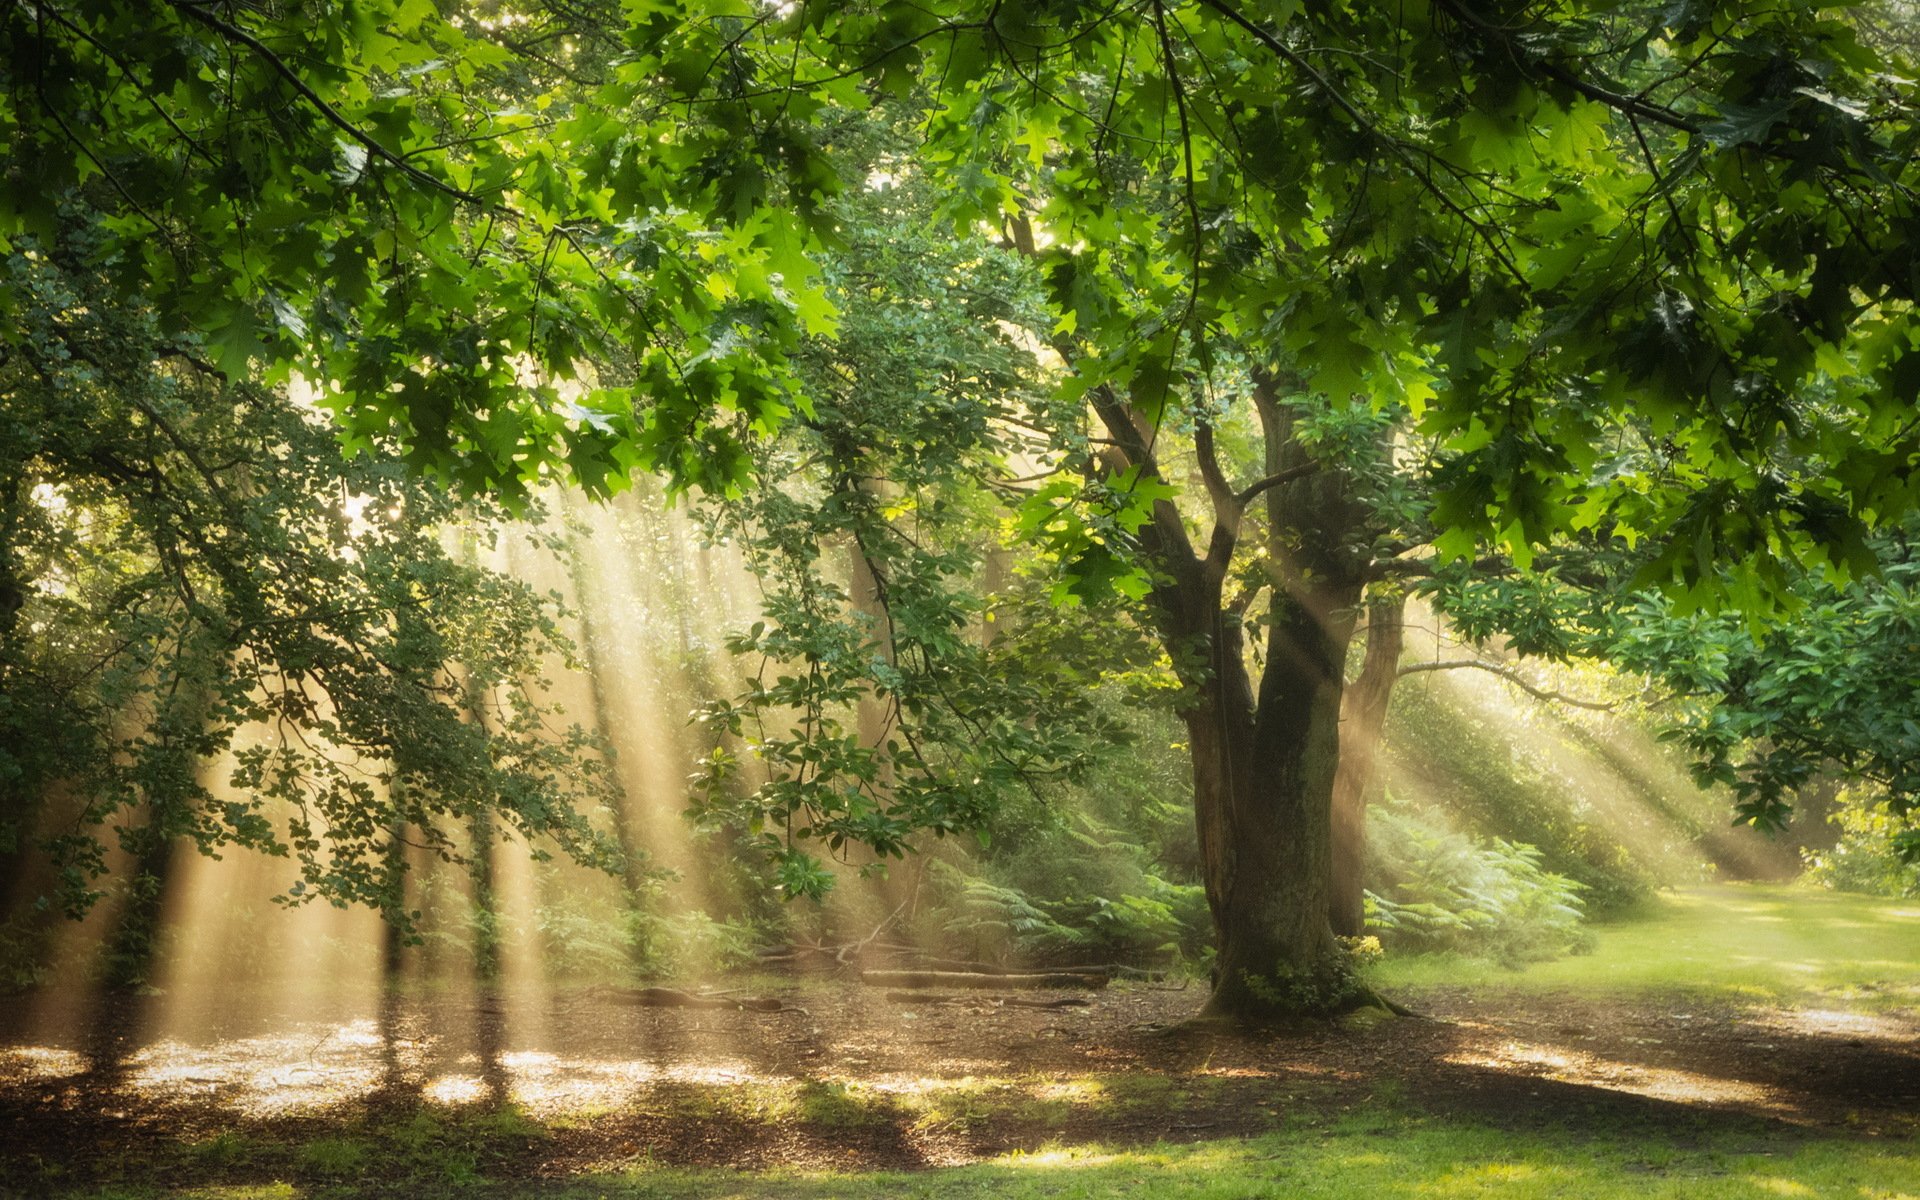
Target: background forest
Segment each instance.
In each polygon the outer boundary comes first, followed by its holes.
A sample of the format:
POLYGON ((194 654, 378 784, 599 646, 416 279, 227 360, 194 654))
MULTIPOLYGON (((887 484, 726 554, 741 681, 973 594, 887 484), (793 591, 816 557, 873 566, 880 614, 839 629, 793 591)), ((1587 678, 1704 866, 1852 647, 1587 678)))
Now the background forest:
MULTIPOLYGON (((1783 14, 1726 58, 1726 14, 1675 13, 1619 67, 1654 80, 1631 104, 1540 56, 1517 68, 1542 94, 1514 99, 1550 140, 1494 146, 1493 108, 1441 110, 1487 173, 1412 174, 1478 238, 1510 172, 1584 180, 1523 218, 1537 263, 1485 237, 1486 262, 1344 310, 1298 263, 1277 263, 1278 308, 1246 283, 1264 241, 1303 238, 1357 289, 1419 239, 1370 175, 1312 177, 1347 213, 1311 236, 1233 185, 1288 188, 1248 141, 1249 96, 1207 92, 1226 30, 1298 67, 1294 50, 1230 8, 1035 58, 995 22, 928 26, 972 58, 934 80, 870 64, 779 100, 691 63, 794 50, 827 61, 892 24, 786 29, 777 10, 613 16, 541 6, 447 14, 409 5, 310 50, 377 64, 334 103, 234 13, 183 2, 158 65, 125 57, 139 28, 90 9, 7 16, 17 59, 8 200, 0 734, 6 977, 22 987, 67 970, 125 985, 157 979, 190 850, 286 860, 241 889, 251 898, 366 904, 386 917, 386 967, 453 956, 491 975, 511 939, 555 970, 672 976, 791 946, 896 940, 958 959, 1211 968, 1227 1009, 1298 984, 1306 1008, 1345 1004, 1319 914, 1361 954, 1455 950, 1511 963, 1580 949, 1586 922, 1627 912, 1662 884, 1791 875, 1899 895, 1913 891, 1909 550, 1877 410, 1846 408, 1884 353, 1810 350, 1802 392, 1770 396, 1778 446, 1667 406, 1715 370, 1692 322, 1735 285, 1792 288, 1793 257, 1748 190, 1701 168, 1701 145, 1765 162, 1796 120, 1863 141, 1872 103, 1752 74, 1793 47, 1849 68, 1904 47, 1897 14, 1783 14), (1622 358, 1559 367, 1640 392, 1607 457, 1581 464, 1581 383, 1530 380, 1562 405, 1495 434, 1469 407, 1526 321, 1492 316, 1502 270, 1528 270, 1549 316, 1576 291, 1572 254, 1540 248, 1584 211, 1590 230, 1637 222, 1678 284, 1634 283, 1647 323, 1611 329, 1622 358), (657 163, 586 101, 635 96, 646 63, 712 119, 657 109, 657 163), (1718 71, 1719 126, 1649 100, 1663 63, 1718 71), (1656 188, 1606 175, 1604 106, 1623 112, 1656 188), (1682 240, 1724 240, 1724 221, 1775 264, 1729 256, 1717 277, 1682 240), (60 918, 90 914, 99 947, 62 966, 60 918), (203 37, 238 48, 259 78, 206 72, 203 37), (674 337, 621 345, 607 322, 675 320, 674 337), (225 234, 196 219, 216 200, 250 215, 225 234), (1241 957, 1279 954, 1279 985, 1252 983, 1241 957), (1163 73, 1171 89, 1133 95, 1126 65, 1163 73), (1085 94, 1063 99, 1026 73, 1043 67, 1085 94), (242 87, 268 104, 260 121, 235 120, 242 87), (1233 169, 1196 166, 1223 135, 1233 169), (1106 83, 1070 70, 1115 53, 1106 83), (1292 916, 1251 918, 1269 893, 1292 916), (985 139, 1007 122, 1021 154, 985 139)), ((1376 80, 1357 67, 1371 119, 1333 78, 1308 72, 1357 130, 1411 163, 1376 80)), ((1808 338, 1839 337, 1827 269, 1859 245, 1814 252, 1808 338)), ((1440 40, 1512 37, 1453 4, 1431 14, 1440 40)), ((1261 118, 1330 134, 1288 101, 1261 118)), ((1326 18, 1325 37, 1370 37, 1356 14, 1326 18)), ((1568 44, 1607 33, 1599 16, 1557 27, 1568 44)))

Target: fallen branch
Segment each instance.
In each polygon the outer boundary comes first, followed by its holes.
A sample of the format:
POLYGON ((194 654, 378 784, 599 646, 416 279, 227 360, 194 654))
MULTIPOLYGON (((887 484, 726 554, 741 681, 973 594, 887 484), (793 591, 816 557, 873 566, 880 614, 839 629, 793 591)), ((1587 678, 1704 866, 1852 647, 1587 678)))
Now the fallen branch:
POLYGON ((701 995, 663 987, 628 988, 596 987, 592 991, 615 1002, 646 1007, 680 1007, 706 1009, 742 1009, 768 1012, 785 1011, 788 1007, 776 998, 739 997, 711 994, 701 995))
POLYGON ((864 984, 902 988, 956 988, 982 990, 1009 988, 1075 988, 1098 989, 1106 987, 1111 980, 1104 974, 1076 973, 991 974, 972 972, 913 971, 863 971, 860 978, 864 984))
POLYGON ((891 992, 885 997, 892 1002, 910 1004, 978 1004, 1035 1009, 1059 1009, 1090 1006, 1092 1001, 1079 997, 1063 997, 1046 1000, 1027 999, 1018 997, 993 997, 955 996, 918 992, 891 992))

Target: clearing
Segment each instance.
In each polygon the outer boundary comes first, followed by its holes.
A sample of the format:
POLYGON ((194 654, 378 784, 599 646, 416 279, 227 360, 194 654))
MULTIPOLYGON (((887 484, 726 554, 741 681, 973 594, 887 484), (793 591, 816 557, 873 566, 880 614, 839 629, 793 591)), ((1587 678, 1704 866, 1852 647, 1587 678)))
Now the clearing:
POLYGON ((1876 1200, 1920 1196, 1920 906, 1784 888, 1726 887, 1672 893, 1644 920, 1600 928, 1596 953, 1516 971, 1455 960, 1394 962, 1378 970, 1382 984, 1430 1019, 1355 1018, 1337 1027, 1250 1036, 1181 1027, 1202 1001, 1202 989, 1116 984, 1079 1009, 1019 1010, 980 996, 949 1004, 904 1003, 848 980, 755 978, 732 985, 787 1001, 784 1012, 637 1008, 586 987, 396 996, 355 1011, 316 1012, 289 999, 233 995, 215 1011, 178 1012, 139 996, 94 1001, 77 1038, 32 1036, 19 1005, 0 1030, 0 1194, 12 1196, 266 1198, 474 1195, 517 1197, 1004 1195, 1339 1196, 1845 1196, 1876 1200))

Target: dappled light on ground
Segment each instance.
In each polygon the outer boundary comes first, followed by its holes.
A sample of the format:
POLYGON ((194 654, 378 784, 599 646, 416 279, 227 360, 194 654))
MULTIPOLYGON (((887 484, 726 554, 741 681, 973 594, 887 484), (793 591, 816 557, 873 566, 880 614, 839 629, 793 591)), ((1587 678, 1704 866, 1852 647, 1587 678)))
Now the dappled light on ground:
MULTIPOLYGON (((0 1056, 0 1115, 18 1152, 0 1171, 0 1195, 52 1161, 67 1173, 163 1152, 189 1178, 247 1178, 316 1162, 464 1162, 484 1147, 497 1173, 561 1179, 671 1164, 842 1171, 997 1163, 995 1179, 1107 1178, 1153 1142, 1216 1144, 1232 1171, 1251 1171, 1241 1138, 1270 1139, 1271 1155, 1331 1154, 1363 1176, 1368 1155, 1399 1154, 1351 1129, 1427 1129, 1433 1121, 1487 1121, 1516 1132, 1623 1126, 1697 1139, 1910 1138, 1920 1133, 1920 1020, 1888 996, 1920 983, 1912 917, 1883 915, 1867 902, 1727 889, 1677 896, 1650 923, 1604 931, 1597 953, 1467 987, 1393 988, 1434 1020, 1385 1020, 1247 1035, 1189 1026, 1201 989, 1117 983, 1077 1009, 904 1005, 850 978, 753 976, 733 983, 741 994, 780 996, 780 1012, 633 1007, 614 989, 558 984, 512 989, 468 979, 380 996, 333 990, 306 1001, 238 987, 180 997, 126 996, 95 1002, 88 1030, 13 1012, 0 1056), (1761 926, 1742 924, 1716 901, 1790 919, 1761 926), (311 1152, 261 1150, 314 1138, 321 1129, 334 1139, 311 1152)), ((1422 1195, 1547 1196, 1582 1179, 1548 1154, 1424 1167, 1422 1195)), ((1764 1168, 1737 1174, 1722 1163, 1706 1174, 1727 1197, 1776 1194, 1764 1168)), ((1179 1152, 1182 1170, 1202 1169, 1205 1147, 1179 1152)))
POLYGON ((1506 1042, 1491 1046, 1476 1046, 1446 1056, 1448 1062, 1521 1074, 1686 1105, 1724 1106, 1737 1105, 1757 1111, 1791 1113, 1792 1105, 1775 1101, 1766 1089, 1750 1083, 1688 1071, 1623 1062, 1576 1050, 1517 1042, 1506 1042))
POLYGON ((1748 1021, 1751 1026, 1802 1036, 1833 1036, 1849 1038, 1869 1038, 1896 1044, 1910 1044, 1915 1036, 1913 1022, 1879 1014, 1819 1009, 1794 1010, 1772 1009, 1753 1015, 1748 1021))
POLYGON ((74 1051, 41 1046, 25 1046, 0 1049, 0 1076, 32 1082, 51 1080, 79 1074, 87 1070, 87 1062, 84 1056, 74 1051))

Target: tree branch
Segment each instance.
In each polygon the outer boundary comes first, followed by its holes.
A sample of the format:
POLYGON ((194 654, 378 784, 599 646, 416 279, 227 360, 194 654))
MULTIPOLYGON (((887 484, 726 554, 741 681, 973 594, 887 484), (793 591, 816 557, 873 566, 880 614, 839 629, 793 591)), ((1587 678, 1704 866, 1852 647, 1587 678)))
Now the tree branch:
POLYGON ((1691 134, 1699 134, 1703 127, 1698 123, 1669 108, 1648 102, 1636 96, 1615 92, 1582 79, 1557 63, 1518 51, 1509 32, 1487 21, 1455 0, 1437 0, 1437 6, 1477 33, 1496 41, 1506 50, 1510 59, 1523 71, 1534 71, 1593 100, 1624 114, 1691 134))
POLYGON ((1233 491, 1219 462, 1211 425, 1203 420, 1197 422, 1194 437, 1199 469, 1214 509, 1215 520, 1204 565, 1204 575, 1210 586, 1223 581, 1239 538, 1244 506, 1233 491))
POLYGON ((1269 489, 1287 484, 1314 474, 1322 469, 1318 462, 1308 462, 1267 476, 1250 484, 1235 495, 1235 499, 1243 506, 1269 489))
POLYGON ((1434 671, 1458 669, 1478 669, 1498 676, 1538 699, 1594 711, 1611 712, 1617 707, 1612 703, 1587 700, 1538 687, 1508 667, 1478 659, 1409 664, 1399 668, 1398 676, 1434 671))

